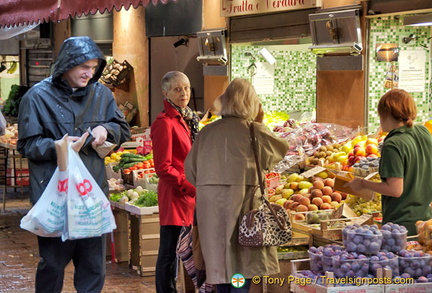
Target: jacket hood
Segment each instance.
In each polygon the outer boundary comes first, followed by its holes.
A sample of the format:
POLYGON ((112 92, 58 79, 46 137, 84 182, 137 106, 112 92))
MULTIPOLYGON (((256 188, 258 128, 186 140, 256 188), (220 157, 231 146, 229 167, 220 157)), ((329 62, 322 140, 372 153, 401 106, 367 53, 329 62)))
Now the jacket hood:
POLYGON ((65 72, 74 67, 93 59, 99 59, 99 66, 91 80, 88 83, 91 84, 97 81, 101 76, 106 64, 103 53, 93 40, 89 37, 85 36, 78 37, 71 37, 65 40, 62 45, 59 52, 58 56, 53 69, 52 78, 55 83, 61 83, 61 77, 65 72))

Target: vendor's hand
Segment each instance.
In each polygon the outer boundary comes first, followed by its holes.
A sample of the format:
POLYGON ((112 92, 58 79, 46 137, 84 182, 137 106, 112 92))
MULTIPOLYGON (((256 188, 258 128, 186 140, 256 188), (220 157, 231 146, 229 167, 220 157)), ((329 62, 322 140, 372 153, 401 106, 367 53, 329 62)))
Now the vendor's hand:
POLYGON ((69 140, 73 142, 71 147, 75 152, 79 152, 82 147, 84 144, 86 140, 89 135, 89 133, 88 132, 84 132, 84 134, 80 137, 73 136, 72 139, 69 140))
POLYGON ((264 112, 262 108, 262 104, 260 102, 259 106, 259 110, 257 115, 254 120, 256 122, 262 123, 264 118, 264 112))
POLYGON ((354 191, 358 191, 365 188, 362 185, 362 181, 363 179, 358 178, 354 178, 349 182, 345 183, 344 186, 348 186, 354 191))
POLYGON ((94 141, 92 142, 92 146, 95 147, 102 144, 106 141, 108 133, 107 132, 106 128, 100 125, 92 129, 92 134, 94 138, 94 141))

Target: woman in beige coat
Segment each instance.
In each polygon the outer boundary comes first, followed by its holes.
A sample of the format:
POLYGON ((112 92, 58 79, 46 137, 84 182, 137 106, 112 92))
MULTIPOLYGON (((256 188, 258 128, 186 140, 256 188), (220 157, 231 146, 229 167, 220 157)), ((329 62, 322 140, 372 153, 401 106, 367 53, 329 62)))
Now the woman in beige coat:
MULTIPOLYGON (((245 79, 236 78, 229 85, 224 94, 219 97, 218 101, 222 118, 204 127, 198 135, 185 161, 185 172, 188 180, 197 187, 196 196, 196 212, 198 227, 208 283, 217 285, 217 292, 248 292, 251 278, 255 276, 266 276, 278 273, 279 269, 276 247, 249 247, 241 246, 238 241, 238 233, 239 221, 249 208, 249 201, 252 197, 252 192, 258 184, 257 174, 251 142, 249 126, 253 122, 257 139, 260 164, 263 170, 270 170, 284 157, 288 149, 287 141, 272 134, 266 126, 262 124, 263 113, 259 99, 252 85, 245 79), (246 283, 240 290, 231 285, 231 280, 234 274, 241 274, 246 278, 246 283)), ((255 200, 256 207, 261 204, 260 200, 255 200)), ((260 196, 259 189, 255 196, 260 196)))

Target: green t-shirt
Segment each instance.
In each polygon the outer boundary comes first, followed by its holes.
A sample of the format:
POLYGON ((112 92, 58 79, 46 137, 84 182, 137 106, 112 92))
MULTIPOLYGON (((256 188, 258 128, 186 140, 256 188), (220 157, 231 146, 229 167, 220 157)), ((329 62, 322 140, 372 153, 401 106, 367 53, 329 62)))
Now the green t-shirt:
POLYGON ((416 220, 427 220, 432 218, 431 208, 428 206, 432 201, 432 137, 429 131, 423 125, 417 125, 411 128, 405 126, 392 130, 385 138, 381 152, 381 157, 379 169, 380 176, 384 182, 389 177, 394 177, 403 178, 404 182, 402 195, 398 198, 382 195, 382 203, 383 223, 391 222, 403 225, 408 229, 408 235, 417 235, 415 224, 416 220))

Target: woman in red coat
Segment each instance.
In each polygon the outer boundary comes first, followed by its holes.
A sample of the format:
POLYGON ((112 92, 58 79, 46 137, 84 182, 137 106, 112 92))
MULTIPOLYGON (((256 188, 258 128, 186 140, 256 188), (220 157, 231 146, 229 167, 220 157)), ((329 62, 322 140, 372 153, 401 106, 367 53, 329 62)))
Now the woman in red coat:
POLYGON ((184 170, 184 162, 198 131, 198 118, 187 105, 190 99, 190 83, 188 77, 181 72, 172 71, 165 74, 161 84, 164 97, 164 109, 156 118, 151 127, 151 135, 155 168, 156 172, 159 177, 158 192, 158 198, 160 225, 160 243, 156 268, 156 286, 157 292, 167 293, 176 291, 175 277, 176 261, 176 250, 177 242, 182 227, 192 225, 195 205, 195 188, 186 178, 184 170))

